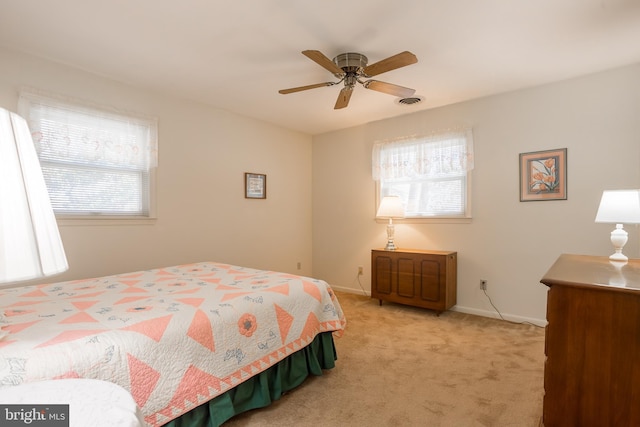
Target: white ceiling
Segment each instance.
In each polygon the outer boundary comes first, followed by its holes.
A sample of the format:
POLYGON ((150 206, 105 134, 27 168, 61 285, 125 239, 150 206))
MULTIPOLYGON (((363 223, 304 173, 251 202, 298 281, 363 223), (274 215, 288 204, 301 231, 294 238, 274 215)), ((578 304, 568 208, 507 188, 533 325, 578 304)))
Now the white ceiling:
POLYGON ((40 56, 130 84, 183 97, 310 134, 316 134, 470 99, 579 76, 640 61, 640 0, 330 0, 316 1, 292 0, 63 0, 48 1, 0 0, 0 45, 40 56), (418 63, 376 76, 376 79, 416 89, 416 95, 425 98, 421 104, 406 106, 397 104, 394 97, 357 86, 347 109, 333 110, 340 86, 326 87, 285 95, 278 94, 279 89, 336 80, 329 72, 300 53, 306 49, 319 50, 330 58, 344 52, 360 52, 372 63, 408 49, 418 57, 418 63))

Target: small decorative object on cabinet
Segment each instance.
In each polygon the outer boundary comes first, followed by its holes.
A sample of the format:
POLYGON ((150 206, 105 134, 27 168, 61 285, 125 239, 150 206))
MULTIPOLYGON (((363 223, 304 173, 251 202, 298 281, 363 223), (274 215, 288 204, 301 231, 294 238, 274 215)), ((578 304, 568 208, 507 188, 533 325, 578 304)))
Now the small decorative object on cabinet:
POLYGON ((613 426, 640 426, 640 260, 630 260, 624 263, 610 261, 608 257, 604 257, 562 254, 540 281, 548 286, 547 321, 545 344, 546 359, 544 369, 543 423, 545 427, 570 426, 590 427, 613 426))
POLYGON ((457 253, 446 251, 431 251, 407 249, 391 251, 375 248, 372 252, 372 282, 371 297, 379 300, 381 305, 383 301, 403 304, 435 310, 438 315, 456 304, 457 282, 457 253))

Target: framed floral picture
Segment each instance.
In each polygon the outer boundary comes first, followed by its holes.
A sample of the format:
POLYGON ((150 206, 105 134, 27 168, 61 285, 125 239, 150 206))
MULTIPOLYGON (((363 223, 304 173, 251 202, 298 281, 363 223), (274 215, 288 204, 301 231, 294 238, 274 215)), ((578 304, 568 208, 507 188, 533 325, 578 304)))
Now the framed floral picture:
POLYGON ((254 199, 266 199, 266 174, 245 173, 245 198, 254 199))
POLYGON ((520 162, 520 201, 567 200, 567 148, 525 153, 519 154, 520 162))

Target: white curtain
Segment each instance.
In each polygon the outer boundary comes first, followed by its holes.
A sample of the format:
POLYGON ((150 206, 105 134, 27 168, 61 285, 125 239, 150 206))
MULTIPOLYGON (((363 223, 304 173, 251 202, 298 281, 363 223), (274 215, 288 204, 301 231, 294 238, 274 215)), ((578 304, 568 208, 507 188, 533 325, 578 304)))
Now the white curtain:
POLYGON ((473 169, 473 142, 471 129, 464 129, 439 133, 427 136, 415 136, 387 141, 376 142, 373 149, 372 174, 374 180, 415 179, 424 178, 428 179, 459 175, 461 171, 468 171, 473 169))
POLYGON ((21 117, 0 108, 0 283, 15 282, 32 279, 64 272, 68 269, 66 257, 39 163, 33 145, 29 129, 25 120, 21 117))
POLYGON ((20 94, 19 109, 21 115, 27 119, 40 160, 61 160, 85 165, 123 167, 138 170, 147 170, 157 166, 157 122, 151 118, 137 118, 129 114, 104 111, 89 106, 85 107, 75 104, 25 91, 20 94))

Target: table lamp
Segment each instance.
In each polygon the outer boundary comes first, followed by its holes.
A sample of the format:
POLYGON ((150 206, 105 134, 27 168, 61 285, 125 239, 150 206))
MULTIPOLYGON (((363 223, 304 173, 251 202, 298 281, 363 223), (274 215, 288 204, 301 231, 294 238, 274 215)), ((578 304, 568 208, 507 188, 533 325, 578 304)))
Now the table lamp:
POLYGON ((622 250, 628 239, 628 233, 623 228, 623 223, 632 224, 636 224, 640 223, 640 190, 633 189, 631 190, 608 190, 603 192, 601 200, 596 217, 595 222, 600 223, 615 223, 616 227, 611 233, 611 241, 614 247, 615 251, 609 258, 613 261, 627 261, 628 257, 623 254, 622 250))
POLYGON ((394 231, 393 218, 403 218, 405 214, 403 205, 399 196, 385 196, 381 202, 376 215, 379 218, 388 218, 389 220, 387 227, 387 231, 388 241, 385 250, 390 250, 392 251, 397 249, 394 242, 394 231))

